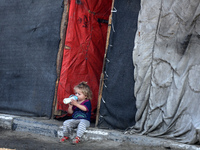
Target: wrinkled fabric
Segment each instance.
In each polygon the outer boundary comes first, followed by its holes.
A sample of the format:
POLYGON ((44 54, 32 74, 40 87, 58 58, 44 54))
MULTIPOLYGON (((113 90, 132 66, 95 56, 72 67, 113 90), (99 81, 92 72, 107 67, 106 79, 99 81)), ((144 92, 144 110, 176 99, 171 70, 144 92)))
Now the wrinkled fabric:
POLYGON ((200 37, 200 4, 200 0, 169 0, 165 1, 155 0, 141 0, 141 8, 138 21, 138 27, 133 54, 133 60, 135 68, 134 76, 135 80, 135 87, 134 91, 136 98, 137 113, 136 114, 136 124, 130 129, 130 133, 136 133, 167 138, 180 141, 180 142, 193 144, 199 142, 200 115, 200 79, 199 81, 200 73, 200 37))

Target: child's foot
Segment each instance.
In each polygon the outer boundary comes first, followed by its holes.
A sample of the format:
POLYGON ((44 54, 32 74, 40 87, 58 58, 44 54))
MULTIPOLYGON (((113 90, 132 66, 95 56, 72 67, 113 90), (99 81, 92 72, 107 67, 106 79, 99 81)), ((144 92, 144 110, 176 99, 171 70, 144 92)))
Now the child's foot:
POLYGON ((69 138, 70 137, 63 136, 60 140, 60 142, 63 142, 68 140, 69 138))
POLYGON ((77 136, 76 137, 72 142, 72 144, 76 144, 80 142, 80 138, 77 136))

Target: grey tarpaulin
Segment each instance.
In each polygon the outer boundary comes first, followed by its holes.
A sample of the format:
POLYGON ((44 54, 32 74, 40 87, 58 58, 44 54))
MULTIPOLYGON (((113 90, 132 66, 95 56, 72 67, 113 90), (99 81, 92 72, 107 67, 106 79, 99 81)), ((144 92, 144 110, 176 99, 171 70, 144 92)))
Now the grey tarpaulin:
POLYGON ((98 127, 103 128, 113 128, 124 129, 135 124, 135 118, 134 120, 136 109, 135 105, 134 88, 134 76, 133 78, 134 69, 132 61, 132 50, 134 46, 134 39, 137 28, 138 15, 140 8, 140 0, 118 0, 114 2, 114 8, 112 12, 112 25, 107 55, 104 72, 104 78, 105 76, 104 82, 101 103, 100 110, 100 114, 99 118, 98 127))
POLYGON ((195 0, 191 1, 185 0, 150 0, 141 0, 141 9, 138 21, 138 28, 135 41, 135 47, 133 53, 133 58, 135 69, 134 78, 135 76, 135 92, 137 109, 136 118, 136 125, 131 128, 129 133, 133 133, 137 132, 142 134, 146 134, 150 136, 156 136, 168 138, 186 143, 194 143, 199 142, 200 114, 200 62, 200 15, 200 0, 195 0))
POLYGON ((0 72, 0 112, 12 114, 38 116, 51 116, 52 104, 54 96, 54 92, 56 77, 56 59, 59 46, 60 34, 60 24, 62 15, 63 7, 62 8, 63 2, 59 0, 1 0, 0 3, 0 72))

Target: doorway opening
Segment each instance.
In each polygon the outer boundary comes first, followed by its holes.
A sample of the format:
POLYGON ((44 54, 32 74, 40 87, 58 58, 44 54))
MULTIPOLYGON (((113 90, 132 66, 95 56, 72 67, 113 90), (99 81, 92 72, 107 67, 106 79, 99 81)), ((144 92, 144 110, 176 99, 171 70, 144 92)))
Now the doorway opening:
POLYGON ((115 0, 95 0, 91 1, 87 0, 64 0, 64 8, 61 25, 61 31, 60 35, 61 39, 59 50, 57 58, 57 77, 53 107, 52 116, 53 118, 57 118, 70 117, 67 112, 68 105, 63 104, 63 99, 69 96, 74 93, 73 87, 83 81, 87 82, 91 89, 93 93, 93 97, 91 101, 92 107, 91 121, 94 122, 98 119, 99 110, 101 93, 103 78, 102 70, 104 65, 104 60, 106 52, 108 40, 107 36, 109 36, 110 25, 111 17, 111 7, 115 0))

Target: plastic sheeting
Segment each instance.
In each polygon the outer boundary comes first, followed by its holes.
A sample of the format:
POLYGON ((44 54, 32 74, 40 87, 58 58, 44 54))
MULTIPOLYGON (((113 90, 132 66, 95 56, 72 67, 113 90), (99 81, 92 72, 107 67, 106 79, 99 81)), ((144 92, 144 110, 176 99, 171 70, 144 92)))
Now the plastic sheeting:
POLYGON ((141 5, 141 9, 138 22, 138 29, 135 42, 135 47, 133 53, 133 60, 136 67, 134 76, 136 81, 135 86, 135 93, 137 101, 136 125, 131 128, 130 133, 139 133, 151 136, 158 136, 180 141, 180 142, 193 144, 199 142, 200 115, 200 82, 199 78, 200 74, 200 44, 200 1, 198 0, 189 1, 185 0, 169 0, 165 1, 155 0, 142 0, 141 5))
POLYGON ((60 36, 60 24, 63 10, 62 1, 48 0, 1 0, 0 3, 0 71, 0 112, 12 114, 34 116, 44 116, 51 117, 52 104, 53 102, 56 77, 56 60, 60 36))
POLYGON ((133 1, 127 0, 115 0, 112 16, 111 34, 110 35, 109 44, 105 66, 104 75, 104 82, 101 102, 99 119, 98 126, 100 128, 120 129, 124 129, 135 124, 135 114, 136 112, 134 92, 134 76, 133 78, 134 71, 134 67, 132 61, 132 52, 134 45, 134 39, 137 28, 138 15, 140 8, 140 0, 131 0, 133 1))
POLYGON ((97 106, 100 77, 102 70, 103 61, 105 50, 105 45, 107 34, 107 29, 111 6, 112 0, 71 0, 69 6, 69 15, 68 24, 65 42, 65 46, 63 54, 63 59, 60 77, 58 88, 57 97, 58 102, 57 105, 58 110, 67 111, 68 105, 63 104, 63 99, 74 93, 73 87, 82 81, 86 81, 91 88, 93 93, 92 106, 92 116, 94 117, 96 113, 96 108, 97 106))

